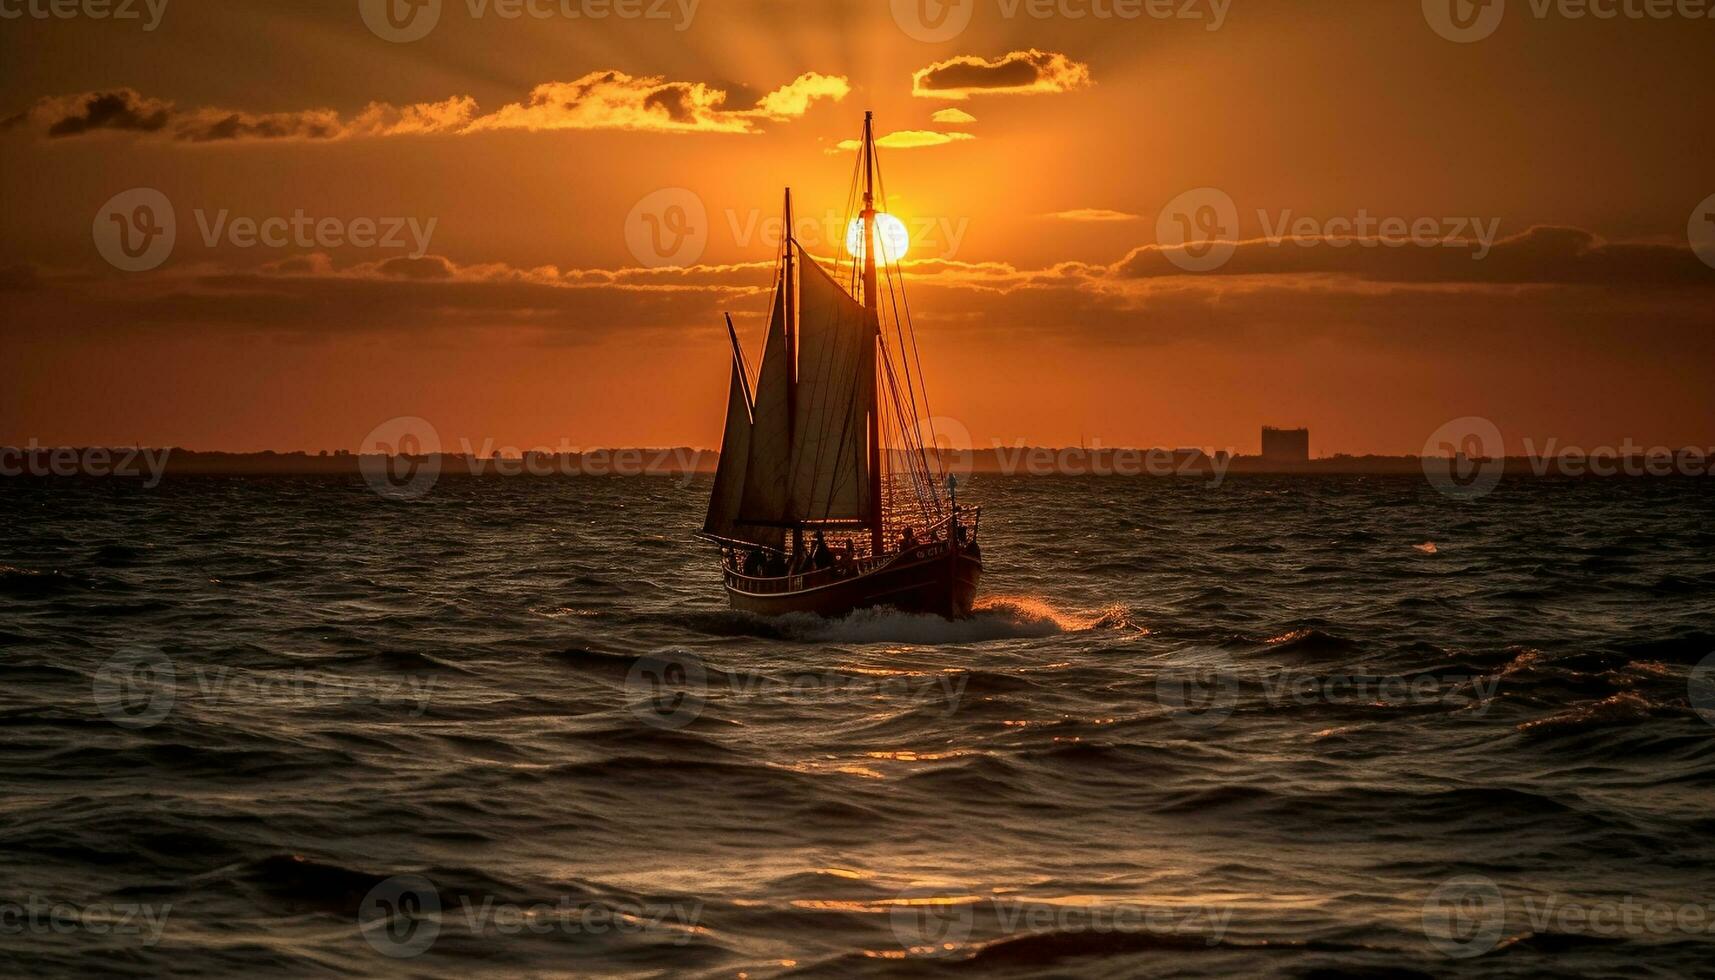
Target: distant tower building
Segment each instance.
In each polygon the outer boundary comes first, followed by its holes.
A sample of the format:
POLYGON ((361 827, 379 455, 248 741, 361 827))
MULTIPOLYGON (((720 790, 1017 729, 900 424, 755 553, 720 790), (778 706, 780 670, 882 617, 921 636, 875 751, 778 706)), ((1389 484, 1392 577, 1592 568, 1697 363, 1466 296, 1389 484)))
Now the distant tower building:
POLYGON ((1309 448, 1309 432, 1308 428, 1284 429, 1264 426, 1262 430, 1261 445, 1261 454, 1264 459, 1285 462, 1306 462, 1310 459, 1309 448))

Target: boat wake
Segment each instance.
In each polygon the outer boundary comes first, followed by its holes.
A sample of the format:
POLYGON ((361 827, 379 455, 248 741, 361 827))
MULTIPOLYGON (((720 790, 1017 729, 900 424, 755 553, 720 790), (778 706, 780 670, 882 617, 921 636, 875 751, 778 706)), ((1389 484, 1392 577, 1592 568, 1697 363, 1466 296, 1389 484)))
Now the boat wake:
POLYGON ((909 613, 883 608, 859 609, 837 620, 811 616, 781 617, 782 632, 790 639, 814 642, 853 643, 906 643, 928 645, 963 644, 1004 640, 1038 638, 1108 629, 1136 629, 1127 616, 1128 610, 1116 607, 1093 614, 1081 614, 1060 610, 1041 598, 1023 596, 1002 596, 978 600, 970 618, 952 621, 934 615, 909 613))

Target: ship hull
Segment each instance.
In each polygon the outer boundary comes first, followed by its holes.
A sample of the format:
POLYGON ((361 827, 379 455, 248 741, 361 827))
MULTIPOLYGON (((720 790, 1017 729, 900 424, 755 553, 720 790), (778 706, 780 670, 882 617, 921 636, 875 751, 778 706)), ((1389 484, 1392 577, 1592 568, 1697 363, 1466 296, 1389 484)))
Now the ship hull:
POLYGON ((982 571, 981 555, 973 548, 956 547, 949 542, 931 542, 898 554, 783 578, 751 578, 728 570, 724 577, 731 607, 765 616, 810 612, 825 617, 840 617, 856 609, 884 607, 957 619, 971 615, 982 571))

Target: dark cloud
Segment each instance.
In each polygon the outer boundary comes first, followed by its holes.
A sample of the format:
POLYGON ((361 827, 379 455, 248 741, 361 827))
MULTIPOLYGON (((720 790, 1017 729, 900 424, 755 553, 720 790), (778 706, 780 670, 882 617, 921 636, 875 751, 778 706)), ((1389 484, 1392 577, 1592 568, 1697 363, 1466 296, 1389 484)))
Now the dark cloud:
POLYGON ((729 92, 705 83, 672 81, 652 76, 636 77, 615 71, 596 71, 569 82, 548 82, 535 87, 524 102, 507 104, 485 115, 471 96, 454 96, 440 101, 402 105, 374 102, 349 117, 333 109, 309 109, 272 113, 260 113, 214 107, 178 109, 170 102, 148 98, 128 89, 42 98, 28 109, 0 121, 0 128, 26 128, 52 139, 105 130, 153 134, 188 143, 295 140, 316 141, 426 134, 461 135, 492 130, 633 130, 671 132, 754 133, 761 123, 786 121, 803 116, 817 101, 843 99, 850 89, 844 77, 807 72, 760 97, 752 108, 728 109, 729 92))
POLYGON ((40 100, 33 108, 6 118, 0 126, 8 129, 36 122, 48 138, 59 138, 106 130, 152 133, 166 128, 173 116, 171 102, 144 97, 129 87, 107 91, 98 91, 40 100))
MULTIPOLYGON (((1414 351, 1483 341, 1496 332, 1539 337, 1545 349, 1602 337, 1607 344, 1667 347, 1670 341, 1689 354, 1715 349, 1715 271, 1698 263, 1687 246, 1606 242, 1580 229, 1540 228, 1498 243, 1488 261, 1435 257, 1436 249, 1335 248, 1245 243, 1219 273, 1190 274, 1168 264, 1155 245, 1134 250, 1112 266, 1070 262, 1040 270, 938 259, 906 262, 915 320, 930 332, 983 331, 983 336, 1062 335, 1080 342, 1136 346, 1225 337, 1277 341, 1329 336, 1414 351)), ((0 272, 0 316, 19 329, 133 329, 153 325, 189 329, 265 329, 310 334, 525 326, 556 342, 582 342, 637 328, 672 333, 709 328, 726 309, 738 314, 764 306, 769 263, 681 268, 522 269, 500 264, 465 266, 440 256, 395 257, 338 269, 324 255, 292 256, 259 268, 225 272, 169 267, 141 276, 71 276, 14 268, 0 272)))
MULTIPOLYGON (((1374 283, 1594 285, 1616 287, 1655 286, 1715 286, 1715 271, 1704 265, 1688 247, 1654 243, 1606 242, 1587 230, 1567 227, 1539 226, 1485 245, 1475 238, 1461 238, 1438 244, 1391 239, 1324 236, 1312 238, 1257 239, 1234 243, 1232 256, 1221 267, 1198 275, 1210 277, 1316 275, 1338 275, 1374 283)), ((1126 279, 1144 279, 1187 275, 1169 259, 1171 253, 1183 247, 1148 245, 1135 249, 1113 268, 1115 276, 1126 279)))
POLYGON ((990 93, 1033 94, 1065 92, 1091 84, 1088 65, 1074 61, 1063 54, 1030 49, 1014 52, 992 59, 975 56, 959 56, 929 65, 913 74, 913 94, 918 96, 962 100, 974 94, 990 93))

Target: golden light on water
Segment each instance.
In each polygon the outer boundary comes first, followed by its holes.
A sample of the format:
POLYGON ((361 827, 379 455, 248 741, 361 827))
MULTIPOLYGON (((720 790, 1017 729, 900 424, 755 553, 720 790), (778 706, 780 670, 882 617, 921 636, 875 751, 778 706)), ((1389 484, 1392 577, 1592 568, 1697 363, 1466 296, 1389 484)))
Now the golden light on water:
MULTIPOLYGON (((909 247, 909 235, 904 223, 892 214, 881 212, 876 215, 877 234, 881 241, 878 257, 885 262, 895 262, 905 254, 909 247)), ((863 248, 863 223, 861 218, 855 218, 847 225, 846 248, 849 255, 861 257, 863 248)))

